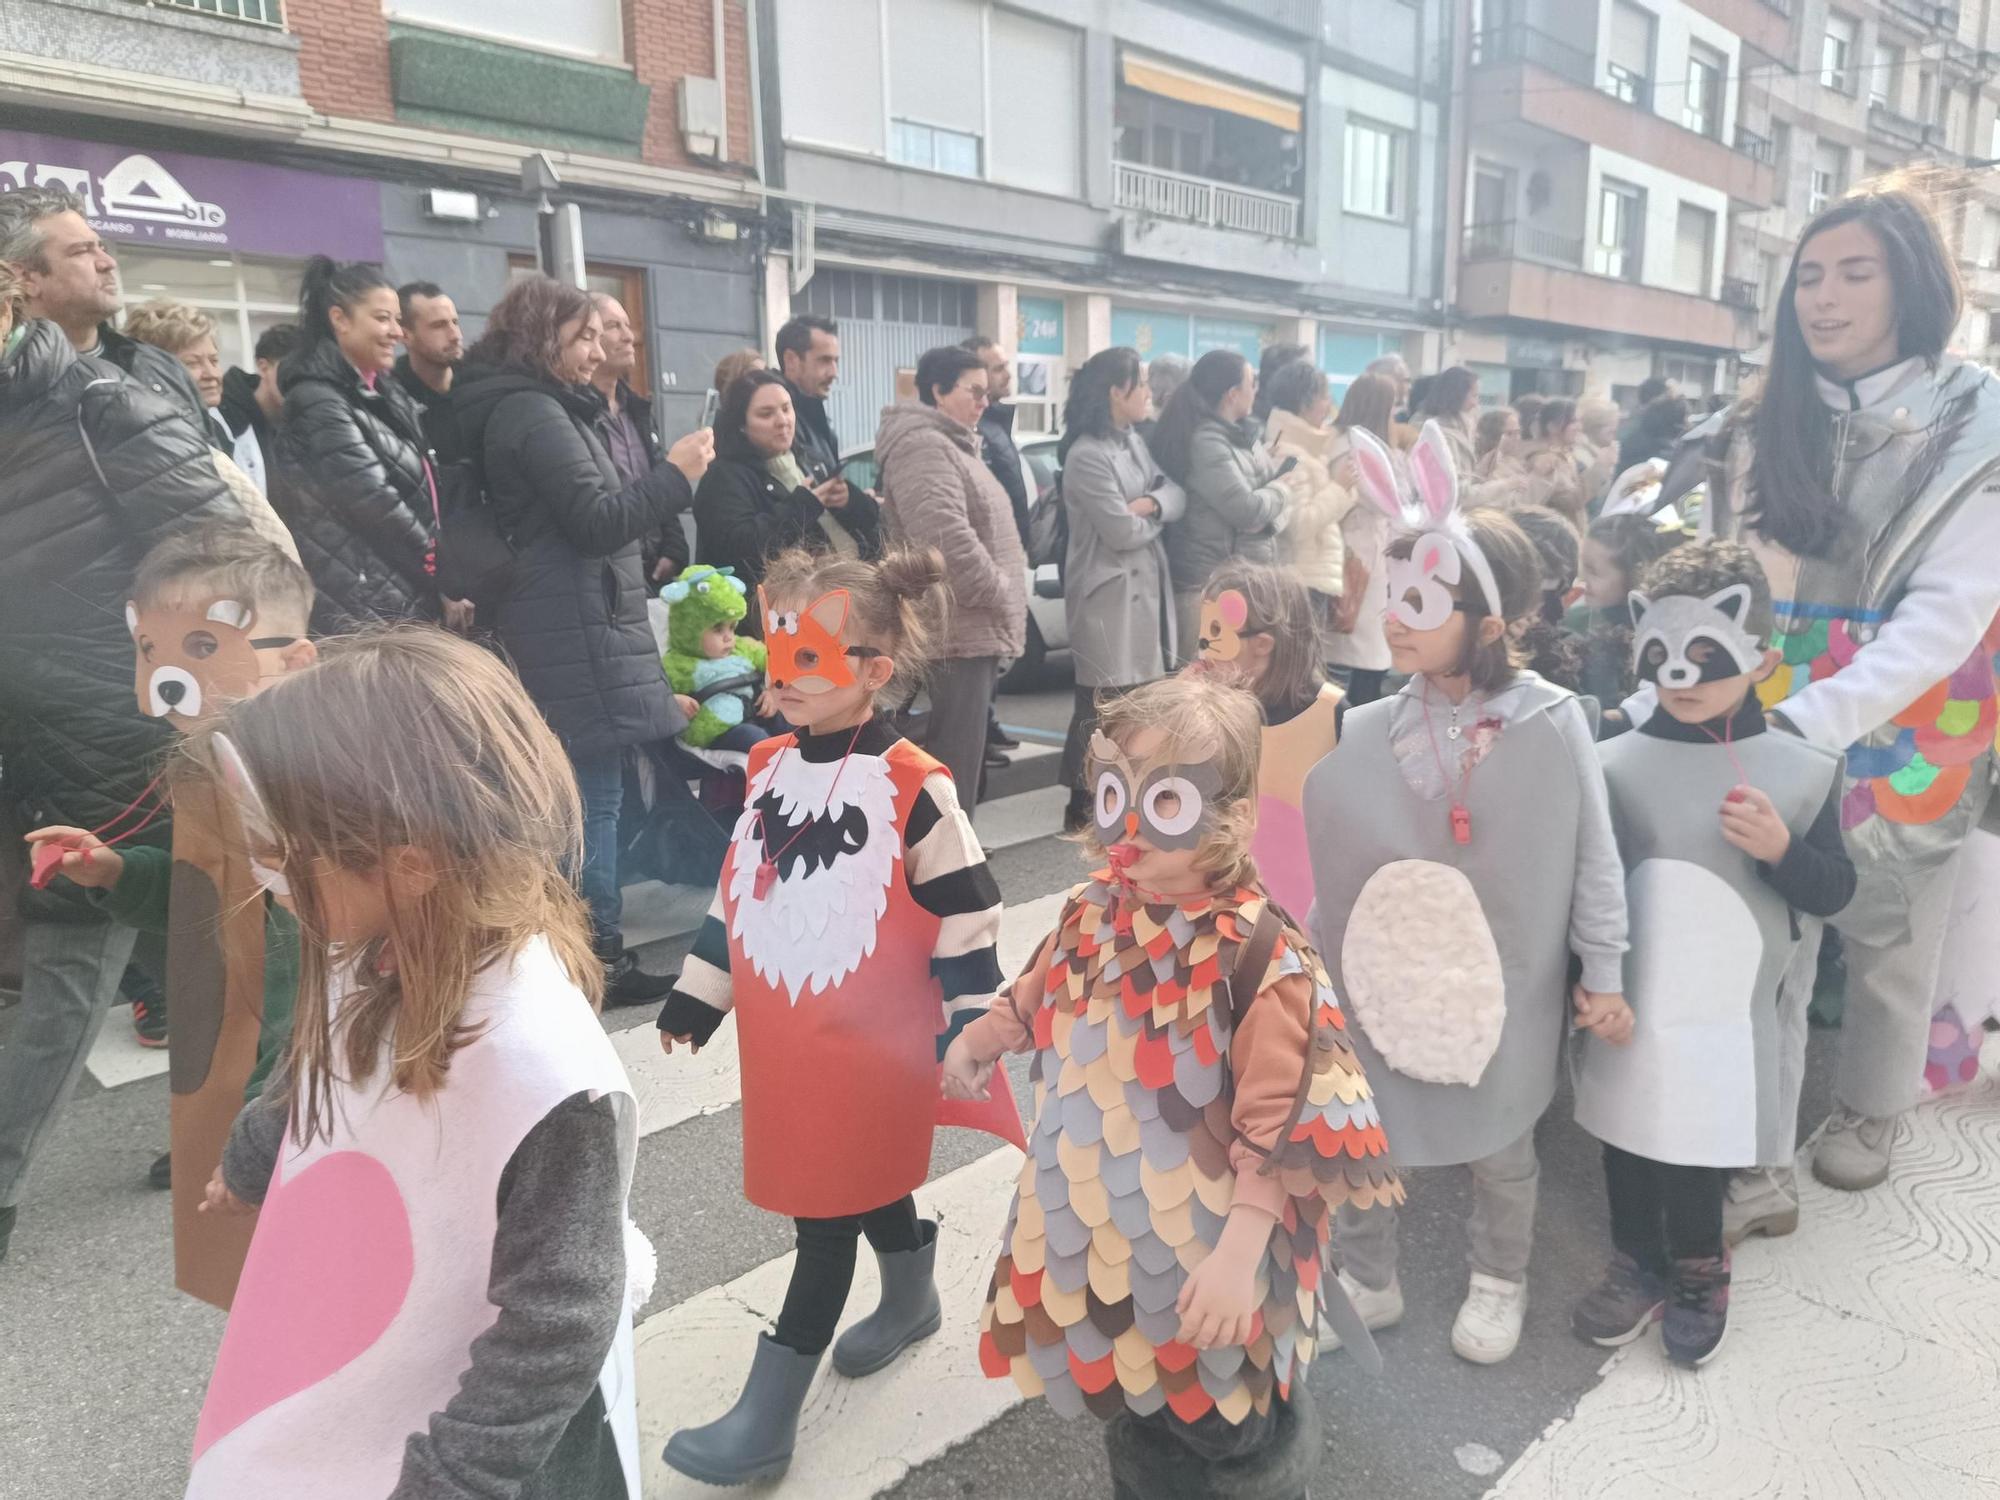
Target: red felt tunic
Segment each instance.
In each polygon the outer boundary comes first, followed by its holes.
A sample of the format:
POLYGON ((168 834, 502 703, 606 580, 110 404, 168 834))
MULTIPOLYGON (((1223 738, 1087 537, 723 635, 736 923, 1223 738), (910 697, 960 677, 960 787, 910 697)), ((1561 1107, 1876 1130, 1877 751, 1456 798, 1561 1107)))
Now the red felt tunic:
MULTIPOLYGON (((870 838, 893 838, 898 858, 872 950, 838 987, 793 995, 761 976, 737 935, 736 863, 761 857, 760 842, 737 841, 728 854, 721 886, 740 1049, 745 1194, 761 1208, 793 1217, 826 1218, 860 1214, 896 1200, 920 1186, 928 1174, 934 1125, 940 1120, 937 1042, 944 1023, 943 992, 931 969, 941 921, 914 901, 902 862, 905 829, 923 783, 941 764, 905 740, 884 751, 895 793, 894 829, 870 829, 870 838)), ((751 752, 752 782, 786 739, 768 740, 751 752)), ((994 1090, 1014 1124, 999 1132, 1019 1139, 1019 1118, 1009 1092, 994 1090)), ((952 1123, 983 1124, 961 1116, 952 1123)))

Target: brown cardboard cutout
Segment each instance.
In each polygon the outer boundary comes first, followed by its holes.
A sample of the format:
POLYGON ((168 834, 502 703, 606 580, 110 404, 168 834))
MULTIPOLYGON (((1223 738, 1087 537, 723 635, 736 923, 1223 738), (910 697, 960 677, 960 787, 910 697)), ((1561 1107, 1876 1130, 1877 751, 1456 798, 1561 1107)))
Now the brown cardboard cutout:
MULTIPOLYGON (((254 1069, 264 1004, 265 913, 263 889, 253 880, 235 812, 213 788, 192 784, 175 792, 165 985, 169 1017, 170 1131, 176 1286, 225 1310, 231 1303, 255 1226, 255 1218, 198 1212, 254 1069)), ((173 609, 127 610, 136 649, 136 692, 140 711, 186 728, 202 714, 251 692, 264 674, 253 642, 254 613, 234 600, 206 600, 173 609)))

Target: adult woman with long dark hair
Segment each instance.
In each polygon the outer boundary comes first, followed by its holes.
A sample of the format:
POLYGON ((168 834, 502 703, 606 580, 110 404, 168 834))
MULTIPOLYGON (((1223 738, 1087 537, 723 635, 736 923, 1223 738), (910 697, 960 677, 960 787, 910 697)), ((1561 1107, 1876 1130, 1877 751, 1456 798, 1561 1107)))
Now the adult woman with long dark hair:
POLYGON ((588 382, 602 358, 600 316, 587 293, 539 275, 514 283, 490 312, 486 332, 469 351, 452 391, 465 451, 474 457, 495 517, 517 552, 497 610, 497 631, 529 694, 564 744, 577 777, 584 811, 584 851, 576 884, 591 908, 594 941, 610 972, 609 1004, 662 998, 672 981, 646 975, 624 949, 616 844, 627 749, 676 736, 696 709, 670 690, 648 619, 640 546, 686 507, 711 455, 709 437, 697 432, 676 442, 665 461, 629 486, 621 482, 606 442, 607 407, 588 382))
POLYGON ((1276 563, 1278 532, 1288 523, 1293 503, 1293 483, 1279 474, 1279 465, 1242 430, 1256 399, 1256 371, 1236 350, 1220 349, 1203 353, 1169 403, 1148 441, 1164 473, 1186 490, 1186 514, 1166 530, 1165 542, 1176 599, 1178 645, 1182 656, 1190 656, 1201 591, 1216 566, 1233 557, 1276 563))
MULTIPOLYGON (((1777 605, 1777 674, 1760 689, 1778 724, 1847 757, 1842 823, 1862 881, 1855 900, 1835 921, 1845 942, 1847 987, 1834 1113, 1814 1155, 1814 1174, 1838 1189, 1863 1190, 1886 1177, 1898 1118, 1915 1099, 1925 1060, 1931 1005, 1962 842, 1985 806, 1993 763, 1994 625, 2000 589, 2000 380, 1944 352, 1963 305, 1955 266, 1926 207, 1903 191, 1854 194, 1816 217, 1803 234, 1779 301, 1772 357, 1759 399, 1737 406, 1704 441, 1708 487, 1705 525, 1752 546, 1769 575, 1777 605)), ((1787 1233, 1798 1213, 1787 1161, 1732 1184, 1729 1231, 1787 1233)), ((1784 1016, 1789 1112, 1796 1108, 1814 944, 1809 942, 1790 979, 1784 1016)))
POLYGON ((1097 719, 1097 695, 1138 686, 1165 675, 1175 657, 1176 632, 1171 579, 1162 533, 1185 509, 1182 487, 1166 478, 1136 427, 1150 412, 1150 391, 1136 350, 1116 346, 1090 357, 1071 380, 1059 453, 1069 537, 1064 574, 1064 601, 1075 680, 1075 703, 1060 767, 1061 782, 1071 790, 1065 828, 1075 832, 1089 822, 1090 796, 1083 784, 1085 749, 1097 719))
MULTIPOLYGON (((1436 420, 1450 448, 1461 485, 1469 486, 1477 480, 1476 437, 1476 419, 1480 406, 1479 378, 1469 367, 1450 366, 1438 374, 1428 389, 1423 402, 1411 419, 1419 428, 1427 421, 1436 420)), ((1530 419, 1525 412, 1522 418, 1524 431, 1528 428, 1530 419)))
MULTIPOLYGON (((1373 504, 1354 503, 1340 521, 1347 560, 1344 592, 1327 637, 1328 662, 1342 673, 1349 702, 1356 706, 1379 698, 1391 660, 1382 618, 1381 585, 1389 536, 1388 518, 1373 504)), ((1327 456, 1334 476, 1352 495, 1359 495, 1349 436, 1356 429, 1368 431, 1389 449, 1391 462, 1402 477, 1406 458, 1390 441, 1395 419, 1396 385, 1382 375, 1362 375, 1349 387, 1336 418, 1337 443, 1327 456)))
MULTIPOLYGON (((833 477, 814 485, 794 454, 798 420, 788 385, 777 371, 761 368, 744 371, 724 387, 715 427, 716 459, 703 477, 695 501, 697 560, 730 569, 753 591, 771 558, 793 546, 874 560, 881 552, 880 519, 876 500, 865 491, 833 477)), ((753 616, 744 622, 745 633, 761 635, 763 627, 753 616)))
POLYGON ((399 383, 389 378, 401 334, 398 294, 378 266, 313 257, 302 278, 300 328, 307 342, 280 366, 277 378, 286 402, 270 484, 270 501, 291 532, 316 589, 314 633, 331 633, 378 621, 439 617, 440 605, 430 563, 436 524, 435 496, 418 409, 399 383))

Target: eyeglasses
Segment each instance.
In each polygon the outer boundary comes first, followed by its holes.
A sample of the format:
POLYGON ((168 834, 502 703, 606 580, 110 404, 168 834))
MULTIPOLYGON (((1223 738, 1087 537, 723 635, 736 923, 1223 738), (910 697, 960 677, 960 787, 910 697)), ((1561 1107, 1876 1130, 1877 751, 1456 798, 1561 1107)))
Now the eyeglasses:
POLYGON ((957 388, 960 393, 968 395, 979 405, 987 405, 991 403, 991 397, 989 389, 985 387, 975 388, 967 388, 962 386, 957 388))

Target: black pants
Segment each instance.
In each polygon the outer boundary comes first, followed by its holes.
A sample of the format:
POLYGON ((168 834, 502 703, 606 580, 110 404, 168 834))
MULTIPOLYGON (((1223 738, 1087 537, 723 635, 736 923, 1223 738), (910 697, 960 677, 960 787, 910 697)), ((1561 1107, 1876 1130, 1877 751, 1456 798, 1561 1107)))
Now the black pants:
POLYGON ((1723 1253, 1723 1206, 1728 1175, 1727 1169, 1658 1163, 1607 1144, 1603 1150, 1613 1245, 1652 1271, 1664 1273, 1670 1261, 1717 1257, 1723 1253))
POLYGON ((1143 684, 1135 684, 1128 687, 1075 687, 1073 712, 1059 763, 1059 783, 1073 791, 1089 791, 1084 785, 1084 772, 1088 757, 1089 739, 1099 723, 1099 702, 1113 700, 1143 684))
POLYGON ((1378 700, 1382 695, 1387 673, 1386 669, 1357 669, 1349 669, 1345 689, 1345 695, 1350 706, 1358 707, 1378 700))
POLYGON ((861 1215, 827 1219, 796 1219, 797 1257, 788 1290, 773 1335, 774 1341, 804 1355, 821 1355, 830 1343, 850 1292, 857 1256, 857 1240, 865 1234, 872 1249, 880 1253, 916 1251, 922 1243, 914 1197, 908 1196, 861 1215))
POLYGON ((1293 1387, 1294 1400, 1273 1399, 1265 1415, 1251 1414, 1235 1425, 1213 1410, 1189 1424, 1164 1409, 1144 1418, 1123 1412, 1106 1421, 1104 1434, 1115 1500, 1302 1500, 1321 1457, 1320 1423, 1313 1397, 1303 1381, 1293 1387))

